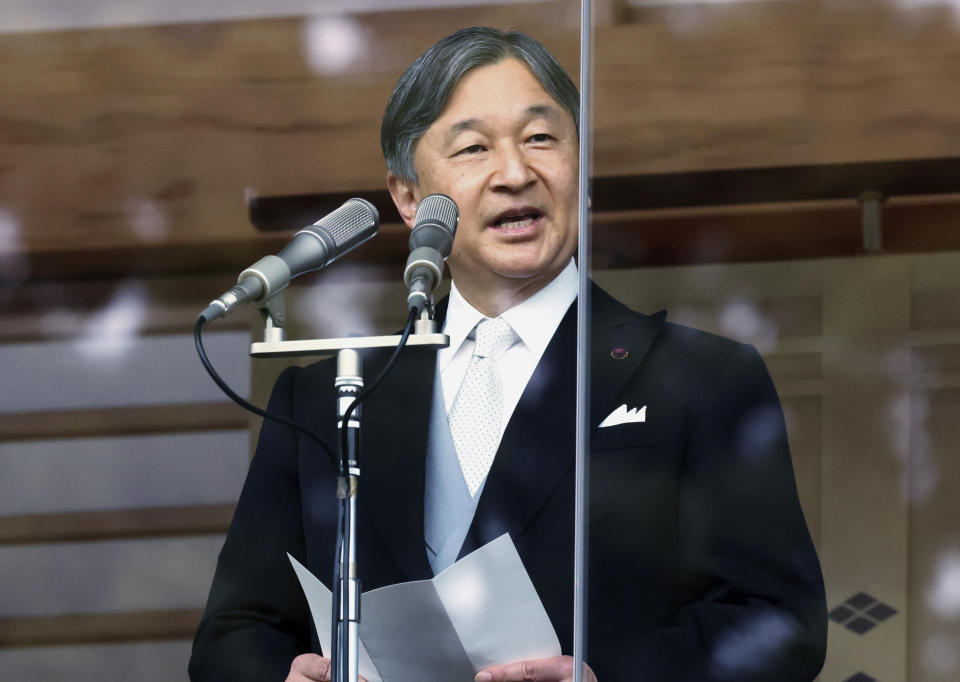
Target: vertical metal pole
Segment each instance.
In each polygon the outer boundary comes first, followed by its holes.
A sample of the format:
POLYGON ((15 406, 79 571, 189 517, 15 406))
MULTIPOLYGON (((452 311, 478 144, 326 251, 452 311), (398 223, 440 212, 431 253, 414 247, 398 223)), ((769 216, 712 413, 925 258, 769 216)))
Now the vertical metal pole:
POLYGON ((358 682, 358 665, 359 659, 358 632, 360 617, 360 587, 357 569, 356 504, 360 473, 359 453, 360 405, 352 414, 348 424, 343 421, 346 412, 363 386, 359 353, 352 349, 343 349, 338 352, 336 386, 338 394, 338 431, 346 430, 346 451, 340 451, 337 490, 338 516, 342 523, 338 530, 339 564, 337 582, 334 586, 333 614, 336 645, 332 647, 332 679, 336 682, 358 682), (347 467, 343 471, 344 460, 347 467))
POLYGON ((591 261, 589 196, 592 140, 590 121, 592 53, 592 0, 581 0, 580 37, 580 117, 578 258, 579 290, 577 310, 577 405, 575 480, 574 614, 573 652, 574 664, 574 682, 582 682, 587 632, 587 582, 589 446, 590 308, 590 265, 591 261))

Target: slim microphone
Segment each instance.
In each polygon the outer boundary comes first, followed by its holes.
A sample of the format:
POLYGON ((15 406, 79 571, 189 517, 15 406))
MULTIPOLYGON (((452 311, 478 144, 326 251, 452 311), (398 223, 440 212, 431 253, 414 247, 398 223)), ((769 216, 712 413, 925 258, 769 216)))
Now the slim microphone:
POLYGON ((379 213, 371 203, 361 198, 353 198, 346 201, 343 205, 315 223, 298 231, 290 242, 276 255, 268 255, 241 272, 238 278, 238 284, 210 303, 199 315, 206 322, 226 315, 244 303, 264 301, 285 288, 291 279, 307 272, 323 269, 337 259, 374 236, 379 228, 379 213))
POLYGON ((442 279, 444 263, 451 251, 459 218, 459 211, 454 201, 445 194, 433 194, 424 198, 418 205, 414 225, 409 240, 410 254, 407 261, 403 279, 409 288, 408 300, 408 308, 421 312, 430 299, 430 296, 442 279))

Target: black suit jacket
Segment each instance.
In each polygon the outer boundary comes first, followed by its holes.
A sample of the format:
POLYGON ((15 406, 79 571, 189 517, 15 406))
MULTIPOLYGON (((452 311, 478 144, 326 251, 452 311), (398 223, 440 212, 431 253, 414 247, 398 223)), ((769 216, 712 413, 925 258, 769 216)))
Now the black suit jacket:
MULTIPOLYGON (((600 680, 801 682, 813 679, 823 664, 826 636, 825 600, 819 564, 800 510, 779 401, 762 361, 752 347, 665 322, 665 315, 635 314, 595 287, 592 307, 589 613, 587 659, 600 680), (596 428, 620 404, 647 408, 646 422, 596 428)), ((283 680, 295 655, 319 648, 302 592, 284 554, 288 551, 327 583, 332 572, 335 523, 334 474, 328 455, 311 439, 267 421, 218 564, 205 615, 196 636, 190 670, 192 680, 283 680)), ((560 324, 506 428, 461 555, 509 531, 567 653, 572 653, 573 487, 575 416, 575 304, 560 324)), ((364 590, 432 576, 424 545, 425 452, 436 352, 411 347, 402 353, 392 374, 364 405, 358 561, 364 590)), ((321 362, 306 368, 290 368, 277 380, 270 409, 315 427, 335 445, 334 362, 321 362)), ((375 377, 386 357, 378 353, 365 360, 364 375, 375 377)))

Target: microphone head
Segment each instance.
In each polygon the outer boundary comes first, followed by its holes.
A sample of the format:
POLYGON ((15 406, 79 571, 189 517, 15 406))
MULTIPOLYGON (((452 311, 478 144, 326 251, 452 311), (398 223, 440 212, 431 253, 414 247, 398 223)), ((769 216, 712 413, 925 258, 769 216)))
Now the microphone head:
POLYGON ((319 220, 313 226, 321 229, 332 239, 332 249, 336 254, 341 255, 347 252, 375 234, 379 226, 379 213, 373 204, 363 198, 350 198, 342 206, 319 220))
POLYGON ((292 277, 324 267, 374 236, 379 228, 379 215, 377 209, 369 202, 360 198, 351 198, 341 206, 312 225, 300 230, 293 240, 277 255, 289 265, 292 277))
POLYGON ((454 238, 459 219, 459 211, 454 201, 449 197, 443 194, 431 194, 423 199, 419 204, 416 212, 415 223, 410 235, 409 244, 410 249, 414 250, 420 247, 429 247, 437 250, 445 260, 451 251, 454 238))

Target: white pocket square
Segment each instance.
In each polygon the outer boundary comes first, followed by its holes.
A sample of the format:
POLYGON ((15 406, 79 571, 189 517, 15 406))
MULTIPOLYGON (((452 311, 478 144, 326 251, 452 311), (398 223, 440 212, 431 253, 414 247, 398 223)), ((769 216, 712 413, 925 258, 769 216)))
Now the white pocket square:
POLYGON ((642 423, 646 421, 646 414, 647 406, 645 405, 641 408, 636 408, 628 409, 626 404, 623 404, 611 413, 600 423, 598 428, 608 427, 628 423, 642 423))

